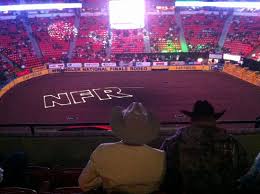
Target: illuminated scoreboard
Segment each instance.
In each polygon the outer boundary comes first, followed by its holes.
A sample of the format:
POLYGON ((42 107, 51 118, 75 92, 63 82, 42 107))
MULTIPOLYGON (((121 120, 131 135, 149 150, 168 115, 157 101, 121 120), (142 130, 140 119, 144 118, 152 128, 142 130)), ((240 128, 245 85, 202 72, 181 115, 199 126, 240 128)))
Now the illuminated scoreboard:
POLYGON ((143 0, 110 0, 109 3, 109 15, 110 25, 111 29, 136 29, 143 28, 145 24, 145 1, 143 0))

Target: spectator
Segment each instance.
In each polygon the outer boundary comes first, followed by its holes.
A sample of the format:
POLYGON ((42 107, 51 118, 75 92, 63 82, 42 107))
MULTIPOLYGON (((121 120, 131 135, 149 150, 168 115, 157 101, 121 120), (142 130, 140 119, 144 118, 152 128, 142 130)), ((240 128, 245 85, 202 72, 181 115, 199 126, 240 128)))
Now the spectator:
POLYGON ((27 187, 28 185, 28 181, 27 183, 25 171, 28 165, 28 155, 23 152, 15 152, 9 156, 3 161, 1 166, 2 166, 3 171, 0 173, 3 173, 3 181, 1 182, 1 186, 6 187, 11 187, 9 186, 18 187, 27 187))
POLYGON ((213 106, 207 101, 197 101, 194 106, 192 112, 182 111, 183 113, 191 118, 191 126, 178 130, 175 135, 165 140, 161 148, 166 152, 167 169, 165 179, 161 188, 169 193, 202 194, 210 193, 215 194, 232 193, 236 181, 241 175, 247 164, 246 153, 242 146, 231 136, 227 134, 226 130, 216 127, 216 120, 220 118, 225 112, 215 113, 213 106))
POLYGON ((3 175, 4 171, 1 167, 0 169, 0 184, 3 180, 3 175))
POLYGON ((254 194, 259 194, 260 192, 260 154, 259 152, 253 164, 248 172, 243 176, 239 179, 240 187, 240 193, 243 194, 249 194, 247 193, 254 194))
POLYGON ((125 109, 119 107, 115 108, 112 112, 111 126, 114 134, 120 138, 121 142, 101 144, 97 147, 90 157, 88 164, 82 172, 79 178, 79 184, 82 190, 85 192, 98 187, 101 186, 109 193, 114 192, 137 194, 144 194, 151 193, 158 190, 164 171, 165 156, 163 151, 155 149, 146 145, 144 145, 157 137, 159 130, 159 123, 152 114, 145 109, 141 103, 134 102, 125 109))

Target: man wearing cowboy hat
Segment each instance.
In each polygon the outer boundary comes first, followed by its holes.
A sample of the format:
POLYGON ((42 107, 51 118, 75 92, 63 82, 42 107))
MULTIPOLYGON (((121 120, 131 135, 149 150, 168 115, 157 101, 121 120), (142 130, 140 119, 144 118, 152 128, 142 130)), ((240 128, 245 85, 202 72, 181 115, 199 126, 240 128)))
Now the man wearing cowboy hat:
POLYGON ((82 172, 79 178, 79 184, 81 189, 85 192, 101 186, 109 193, 114 192, 137 194, 147 194, 158 190, 165 170, 165 155, 163 151, 155 149, 145 144, 149 142, 157 137, 159 133, 160 124, 151 113, 147 111, 141 103, 134 102, 125 109, 119 107, 113 108, 111 123, 113 133, 122 140, 120 142, 112 143, 107 143, 99 145, 91 155, 88 164, 82 172))
POLYGON ((237 141, 223 129, 216 127, 216 121, 224 114, 225 110, 216 114, 213 107, 208 101, 197 101, 194 105, 192 112, 186 111, 180 111, 191 118, 191 126, 178 130, 175 135, 165 140, 165 141, 161 147, 166 153, 167 168, 162 188, 165 191, 169 193, 192 194, 215 194, 234 193, 235 182, 243 173, 247 164, 246 153, 241 144, 237 141))

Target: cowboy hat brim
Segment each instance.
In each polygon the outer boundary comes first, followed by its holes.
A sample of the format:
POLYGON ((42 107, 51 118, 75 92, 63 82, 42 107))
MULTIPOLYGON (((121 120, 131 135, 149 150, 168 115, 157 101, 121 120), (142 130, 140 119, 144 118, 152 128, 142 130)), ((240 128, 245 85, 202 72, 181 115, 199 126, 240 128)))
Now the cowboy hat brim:
MULTIPOLYGON (((200 115, 197 113, 184 110, 179 111, 181 112, 185 115, 191 118, 202 116, 206 116, 204 115, 200 115)), ((212 116, 217 120, 221 117, 223 116, 226 111, 227 110, 223 110, 223 111, 216 113, 211 114, 213 115, 205 115, 208 116, 212 116)))

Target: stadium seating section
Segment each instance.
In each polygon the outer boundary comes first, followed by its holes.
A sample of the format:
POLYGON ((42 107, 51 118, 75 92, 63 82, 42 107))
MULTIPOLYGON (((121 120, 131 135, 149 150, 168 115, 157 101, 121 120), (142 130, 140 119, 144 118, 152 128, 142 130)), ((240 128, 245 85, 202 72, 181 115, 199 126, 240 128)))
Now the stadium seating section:
POLYGON ((239 16, 233 17, 233 21, 228 33, 224 47, 228 49, 232 53, 241 55, 246 56, 251 53, 256 46, 259 46, 260 40, 260 31, 259 33, 260 25, 260 17, 239 16))
POLYGON ((217 46, 218 41, 222 32, 222 31, 226 17, 222 15, 213 15, 195 14, 193 15, 182 15, 182 22, 184 30, 185 36, 189 49, 189 51, 199 51, 201 52, 214 50, 217 46))
POLYGON ((148 20, 149 20, 150 41, 151 43, 151 52, 174 52, 179 51, 181 50, 179 37, 179 33, 180 29, 178 29, 175 19, 174 15, 153 15, 155 16, 150 16, 148 20))
POLYGON ((112 30, 112 49, 111 47, 112 53, 143 53, 144 51, 144 35, 142 30, 112 30))
POLYGON ((108 18, 103 16, 83 17, 83 15, 80 19, 79 35, 78 35, 76 43, 76 47, 74 51, 74 56, 72 60, 72 62, 100 62, 100 56, 105 56, 104 52, 104 48, 105 44, 104 41, 106 40, 108 28, 108 18))
MULTIPOLYGON (((101 11, 104 6, 104 0, 81 0, 77 1, 65 1, 68 2, 79 2, 83 3, 83 7, 81 15, 73 10, 52 10, 48 12, 54 16, 46 16, 46 12, 37 12, 38 16, 14 16, 14 13, 3 13, 3 15, 12 18, 1 20, 0 39, 0 72, 6 76, 13 73, 50 63, 74 62, 79 63, 87 62, 120 61, 121 59, 115 57, 116 54, 127 53, 135 54, 149 52, 153 53, 180 52, 187 46, 189 52, 213 52, 221 50, 225 53, 237 54, 245 57, 249 57, 255 60, 259 60, 260 32, 260 19, 259 15, 248 14, 242 14, 220 11, 219 10, 210 12, 203 10, 182 9, 178 18, 174 13, 149 13, 147 17, 146 25, 145 29, 125 30, 110 29, 109 24, 109 16, 101 11), (73 36, 66 36, 67 25, 76 27, 77 30, 73 36), (222 35, 224 38, 222 49, 218 45, 222 35), (233 14, 230 26, 226 25, 227 19, 233 14), (58 23, 53 33, 49 28, 58 23), (93 14, 93 7, 98 7, 97 12, 93 14), (227 31, 227 37, 223 36, 223 31, 227 31), (55 33, 55 37, 49 34, 55 33)), ((25 0, 26 3, 49 3, 53 2, 58 3, 64 2, 64 0, 25 0)), ((21 3, 17 0, 2 0, 0 4, 6 5, 21 3)), ((160 0, 163 6, 172 1, 164 0, 160 0)), ((158 4, 158 0, 152 0, 151 4, 158 4)))
POLYGON ((1 44, 0 45, 1 53, 15 63, 20 65, 24 65, 28 68, 35 66, 41 65, 40 59, 37 58, 32 48, 32 45, 27 32, 26 31, 22 21, 18 19, 14 20, 2 20, 1 23, 0 36, 0 40, 1 44))
MULTIPOLYGON (((48 27, 52 24, 63 21, 65 23, 69 23, 74 24, 74 17, 65 17, 63 18, 57 17, 53 18, 34 18, 30 19, 30 21, 32 28, 33 32, 41 50, 43 56, 43 60, 46 62, 59 62, 67 56, 69 48, 69 39, 60 39, 55 37, 55 38, 51 37, 48 32, 48 27)), ((65 29, 61 29, 61 31, 63 30, 65 29)))
MULTIPOLYGON (((177 24, 175 15, 167 15, 157 14, 148 16, 148 25, 146 29, 134 30, 113 30, 109 31, 109 20, 107 16, 103 15, 93 15, 71 16, 71 14, 63 17, 59 16, 51 17, 37 17, 29 18, 28 20, 20 18, 8 20, 1 20, 0 39, 0 53, 10 60, 11 64, 1 59, 1 70, 8 68, 9 72, 14 72, 17 67, 29 68, 41 65, 45 63, 59 63, 67 60, 68 54, 74 38, 68 37, 59 38, 50 36, 49 27, 53 24, 60 23, 74 25, 75 19, 79 20, 78 34, 75 39, 75 45, 72 51, 71 62, 100 62, 104 61, 109 50, 111 54, 126 53, 142 53, 146 51, 145 46, 145 40, 150 41, 150 53, 173 52, 181 51, 180 33, 181 29, 177 24), (41 52, 36 54, 34 42, 37 44, 41 52), (32 33, 27 31, 32 27, 32 33)), ((217 47, 226 20, 228 16, 223 14, 182 14, 181 19, 184 35, 189 51, 197 51, 201 52, 208 51, 214 51, 217 47)), ((253 50, 258 46, 260 42, 259 34, 260 17, 246 16, 234 16, 225 41, 223 50, 235 54, 240 54, 244 56, 250 55, 253 50)), ((29 2, 38 2, 36 1, 26 1, 29 2)), ((64 32, 64 29, 59 30, 64 32)), ((63 33, 58 31, 57 33, 63 33)))

